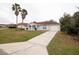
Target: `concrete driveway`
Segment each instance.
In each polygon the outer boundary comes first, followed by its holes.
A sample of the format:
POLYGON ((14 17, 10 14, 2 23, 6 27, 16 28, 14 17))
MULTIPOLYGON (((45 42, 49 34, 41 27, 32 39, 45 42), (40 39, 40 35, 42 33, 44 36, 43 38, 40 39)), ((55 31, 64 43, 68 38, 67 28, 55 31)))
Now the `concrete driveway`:
MULTIPOLYGON (((58 31, 59 30, 59 26, 57 25, 58 26, 54 26, 53 25, 52 30, 46 32, 33 38, 28 41, 24 42, 11 43, 5 44, 0 44, 0 49, 4 52, 6 52, 3 54, 17 55, 48 55, 47 46, 52 39, 58 31), (55 31, 55 29, 56 29, 56 30, 55 31)), ((2 53, 2 52, 1 51, 1 53, 2 53)))

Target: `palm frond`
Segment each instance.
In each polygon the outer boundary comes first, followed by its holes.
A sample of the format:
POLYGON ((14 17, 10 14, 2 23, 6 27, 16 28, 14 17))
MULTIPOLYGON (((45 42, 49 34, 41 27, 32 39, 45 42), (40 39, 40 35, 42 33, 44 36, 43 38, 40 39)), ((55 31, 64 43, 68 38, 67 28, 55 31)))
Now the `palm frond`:
POLYGON ((26 19, 25 18, 27 14, 27 10, 26 9, 22 9, 21 13, 22 19, 26 19))
POLYGON ((12 10, 14 11, 15 10, 15 6, 13 4, 12 6, 12 10))

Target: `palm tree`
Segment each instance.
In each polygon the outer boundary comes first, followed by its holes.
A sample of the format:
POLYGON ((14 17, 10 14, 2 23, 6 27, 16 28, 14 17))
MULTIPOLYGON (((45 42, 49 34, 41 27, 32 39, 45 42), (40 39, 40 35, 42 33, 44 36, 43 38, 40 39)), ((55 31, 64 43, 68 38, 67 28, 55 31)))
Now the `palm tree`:
POLYGON ((12 5, 12 10, 15 11, 16 19, 16 26, 18 22, 18 17, 19 13, 21 10, 21 8, 19 4, 16 3, 12 5))
MULTIPOLYGON (((22 9, 21 12, 22 19, 22 23, 23 25, 23 22, 27 14, 28 14, 26 9, 22 9)), ((22 25, 21 26, 22 29, 22 25)))

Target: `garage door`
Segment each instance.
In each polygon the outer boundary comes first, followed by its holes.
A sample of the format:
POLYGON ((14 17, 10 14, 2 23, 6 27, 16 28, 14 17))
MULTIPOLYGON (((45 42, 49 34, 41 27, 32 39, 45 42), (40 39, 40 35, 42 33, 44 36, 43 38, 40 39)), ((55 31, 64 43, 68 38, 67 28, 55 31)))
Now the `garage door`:
POLYGON ((53 31, 57 31, 60 30, 60 26, 58 25, 54 25, 49 27, 51 28, 49 30, 53 31))

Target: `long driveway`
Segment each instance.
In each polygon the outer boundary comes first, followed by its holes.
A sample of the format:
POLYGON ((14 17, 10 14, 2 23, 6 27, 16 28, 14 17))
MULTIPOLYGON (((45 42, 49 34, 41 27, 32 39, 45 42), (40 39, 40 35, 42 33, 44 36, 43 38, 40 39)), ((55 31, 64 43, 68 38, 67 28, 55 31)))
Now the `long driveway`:
POLYGON ((17 55, 48 55, 47 46, 52 39, 58 31, 59 30, 59 26, 53 26, 52 30, 46 32, 40 35, 33 38, 28 41, 24 42, 11 43, 5 44, 0 44, 0 54, 4 54, 17 55))

